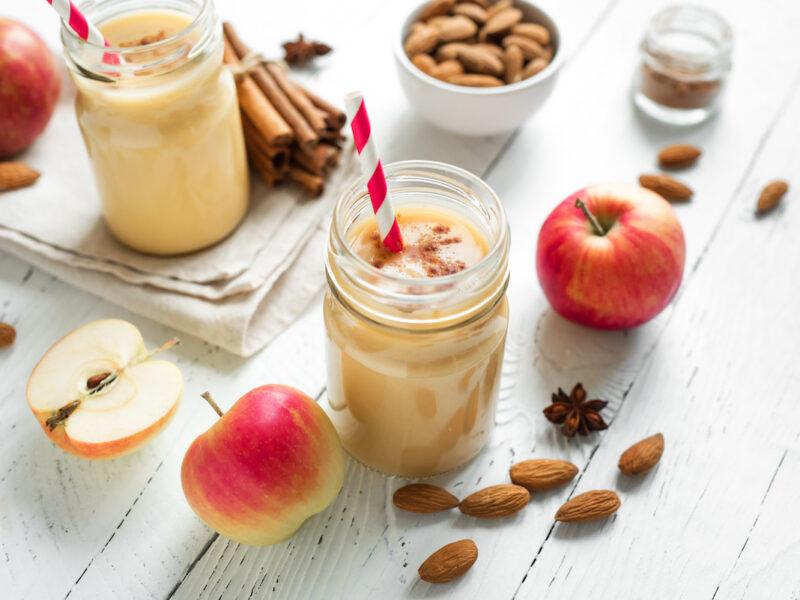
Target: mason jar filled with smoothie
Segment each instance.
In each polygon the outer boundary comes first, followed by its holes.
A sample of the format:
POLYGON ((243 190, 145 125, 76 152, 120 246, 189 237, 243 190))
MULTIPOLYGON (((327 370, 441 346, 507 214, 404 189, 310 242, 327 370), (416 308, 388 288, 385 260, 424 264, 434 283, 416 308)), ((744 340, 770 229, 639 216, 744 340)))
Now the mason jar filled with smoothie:
POLYGON ((222 30, 211 0, 92 0, 80 4, 81 11, 97 25, 110 46, 105 47, 82 40, 65 24, 61 34, 70 74, 78 89, 75 106, 78 123, 90 158, 107 225, 118 240, 137 251, 161 255, 178 254, 198 250, 221 240, 235 228, 248 210, 249 187, 246 156, 233 76, 222 64, 223 48, 222 30))
POLYGON ((329 287, 324 300, 328 389, 331 417, 349 454, 368 466, 393 476, 422 477, 450 470, 472 459, 486 443, 494 422, 508 321, 507 299, 509 236, 504 210, 494 192, 480 179, 461 169, 436 162, 412 161, 386 165, 385 172, 404 246, 400 253, 389 252, 382 243, 363 179, 353 184, 336 203, 330 229, 326 266, 329 287))

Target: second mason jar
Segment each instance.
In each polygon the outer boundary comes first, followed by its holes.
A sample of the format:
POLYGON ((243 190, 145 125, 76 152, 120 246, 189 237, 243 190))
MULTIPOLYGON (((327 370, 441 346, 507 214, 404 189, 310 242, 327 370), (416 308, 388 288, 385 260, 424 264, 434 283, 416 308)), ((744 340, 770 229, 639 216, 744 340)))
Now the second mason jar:
POLYGON ((106 221, 112 233, 124 244, 139 251, 156 254, 176 254, 190 252, 210 245, 229 235, 246 213, 249 197, 247 164, 234 79, 222 63, 223 49, 222 30, 210 0, 90 0, 81 4, 81 9, 97 24, 112 47, 104 47, 81 40, 67 25, 62 27, 62 38, 70 74, 78 89, 75 106, 77 118, 93 167, 106 221))
MULTIPOLYGON (((494 422, 508 321, 507 301, 509 234, 504 210, 493 190, 476 176, 452 166, 428 161, 407 161, 384 167, 395 211, 409 238, 400 270, 391 268, 397 257, 365 259, 364 248, 374 219, 364 180, 359 180, 346 190, 335 206, 329 237, 326 266, 328 289, 324 302, 327 360, 328 393, 332 419, 346 449, 362 463, 393 476, 422 477, 450 470, 472 459, 486 443, 494 422), (456 248, 471 239, 460 257, 456 248)), ((370 234, 378 246, 377 232, 370 234)))

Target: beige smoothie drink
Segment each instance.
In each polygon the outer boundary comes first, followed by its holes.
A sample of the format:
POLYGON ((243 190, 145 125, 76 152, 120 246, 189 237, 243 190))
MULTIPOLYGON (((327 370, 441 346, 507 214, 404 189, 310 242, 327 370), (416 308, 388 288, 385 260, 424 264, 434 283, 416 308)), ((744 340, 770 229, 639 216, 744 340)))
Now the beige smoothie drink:
POLYGON ((334 246, 329 253, 328 272, 331 285, 324 306, 327 340, 328 395, 334 423, 346 449, 361 462, 389 474, 415 477, 431 475, 451 469, 473 458, 484 445, 493 426, 508 318, 508 304, 504 294, 507 277, 507 238, 504 219, 493 229, 480 221, 480 216, 457 204, 417 202, 397 190, 392 194, 404 243, 404 252, 395 254, 382 247, 374 219, 367 213, 340 232, 347 248, 343 257, 334 246), (348 261, 356 261, 362 269, 354 276, 348 261))
POLYGON ((247 210, 249 190, 246 158, 233 76, 222 66, 222 47, 220 27, 213 14, 190 15, 178 10, 146 9, 124 12, 99 22, 100 30, 112 46, 117 46, 121 62, 118 72, 109 72, 111 67, 90 62, 83 51, 65 36, 65 46, 73 80, 77 84, 76 115, 92 162, 106 221, 114 235, 123 243, 139 251, 156 254, 175 254, 193 251, 218 242, 234 229, 247 210))

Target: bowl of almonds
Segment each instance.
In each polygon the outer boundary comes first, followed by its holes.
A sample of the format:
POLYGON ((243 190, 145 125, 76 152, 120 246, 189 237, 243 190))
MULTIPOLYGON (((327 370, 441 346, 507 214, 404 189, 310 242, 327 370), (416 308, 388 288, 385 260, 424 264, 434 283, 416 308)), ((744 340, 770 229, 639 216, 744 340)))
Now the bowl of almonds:
POLYGON ((515 130, 543 104, 553 89, 561 61, 561 36, 553 20, 537 6, 520 0, 428 0, 408 16, 394 42, 395 58, 402 87, 410 103, 423 118, 438 127, 462 135, 491 135, 515 130))

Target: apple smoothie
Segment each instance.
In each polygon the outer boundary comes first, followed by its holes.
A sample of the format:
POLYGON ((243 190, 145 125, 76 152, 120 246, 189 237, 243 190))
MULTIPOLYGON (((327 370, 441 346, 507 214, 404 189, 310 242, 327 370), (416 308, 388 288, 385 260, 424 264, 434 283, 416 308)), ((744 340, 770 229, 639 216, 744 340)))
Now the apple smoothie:
POLYGON ((485 444, 493 427, 508 320, 508 304, 504 294, 508 278, 507 227, 499 202, 489 188, 478 179, 458 169, 436 163, 398 163, 385 168, 391 187, 394 178, 415 184, 391 190, 405 250, 395 254, 384 248, 369 208, 347 222, 337 223, 350 199, 346 193, 334 214, 327 266, 330 287, 324 303, 327 344, 328 394, 332 419, 347 451, 366 465, 392 475, 419 477, 450 470, 473 458, 485 444), (456 177, 467 184, 454 195, 441 193, 456 177), (482 202, 493 208, 477 206, 472 202, 482 202), (407 167, 422 167, 407 174, 407 167))
POLYGON ((215 243, 232 232, 247 211, 249 194, 247 163, 233 76, 222 66, 222 32, 209 1, 198 5, 199 15, 184 13, 187 3, 162 2, 150 9, 147 2, 134 5, 116 0, 122 9, 97 19, 101 31, 112 47, 110 52, 76 40, 67 31, 62 34, 72 77, 78 88, 76 115, 93 167, 106 221, 113 234, 123 243, 139 251, 156 254, 176 254, 194 251, 215 243), (110 64, 101 57, 118 56, 119 65, 110 64))

